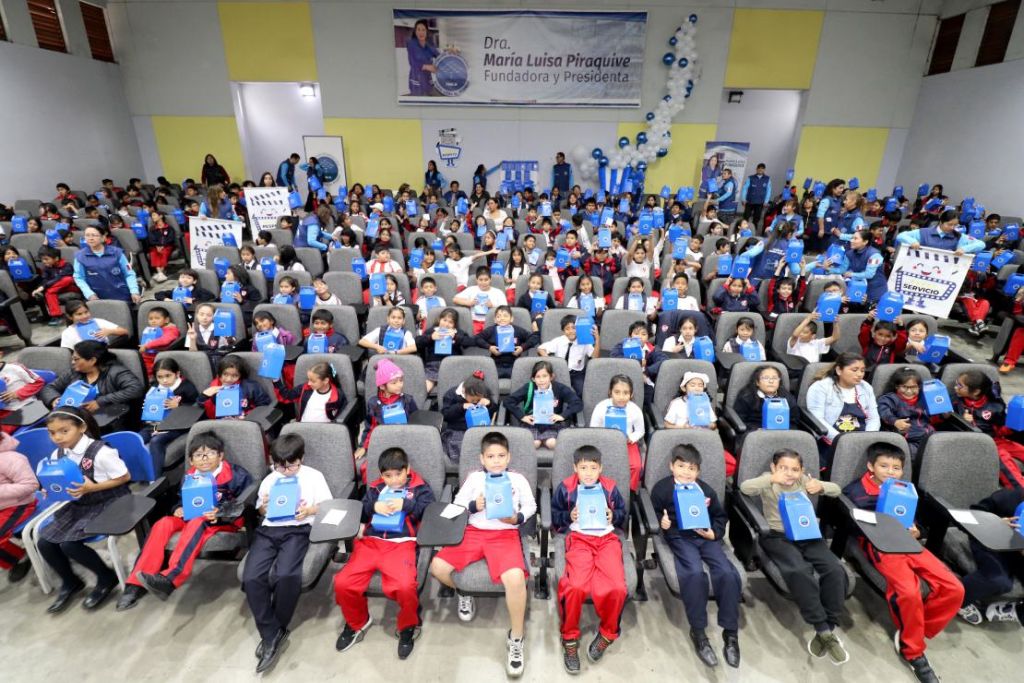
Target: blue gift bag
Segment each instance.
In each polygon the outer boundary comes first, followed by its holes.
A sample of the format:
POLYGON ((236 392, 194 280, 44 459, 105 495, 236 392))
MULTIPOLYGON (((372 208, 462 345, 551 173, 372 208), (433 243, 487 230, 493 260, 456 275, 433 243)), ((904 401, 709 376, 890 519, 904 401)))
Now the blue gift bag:
POLYGON ((625 407, 609 406, 606 410, 604 421, 604 427, 607 429, 616 429, 628 436, 628 426, 627 411, 625 407))
POLYGON ((490 414, 486 407, 480 405, 476 405, 472 408, 465 410, 465 420, 468 428, 490 425, 491 421, 490 414))
POLYGON ((148 230, 146 222, 136 220, 132 222, 131 227, 132 231, 139 240, 144 240, 148 238, 148 230))
POLYGON ((917 196, 922 197, 927 196, 930 188, 928 183, 922 183, 917 190, 917 196))
POLYGON ((268 345, 276 342, 276 338, 272 331, 263 331, 255 333, 254 337, 254 343, 257 351, 261 353, 265 351, 268 345))
POLYGON ((788 402, 782 398, 765 398, 762 407, 762 427, 767 430, 788 430, 790 427, 790 411, 788 402))
POLYGON ((898 202, 895 198, 890 198, 885 201, 884 210, 887 214, 898 210, 898 202))
POLYGON ((610 207, 606 207, 601 211, 600 218, 600 225, 607 226, 614 222, 614 211, 610 207))
POLYGON ((793 239, 788 242, 785 258, 787 263, 802 262, 804 251, 804 241, 797 239, 793 239))
POLYGON ((485 501, 485 518, 490 519, 501 519, 512 517, 516 512, 513 497, 513 488, 507 472, 503 472, 499 474, 487 473, 485 479, 484 493, 485 501))
MULTIPOLYGON (((387 515, 375 512, 372 517, 370 524, 376 531, 395 533, 402 531, 404 527, 406 513, 401 509, 395 513, 387 515)), ((394 500, 404 501, 406 497, 406 489, 393 490, 388 487, 378 495, 378 502, 386 502, 394 500)))
POLYGON ((169 411, 164 405, 166 401, 173 397, 172 391, 165 387, 157 386, 149 389, 145 397, 142 410, 142 421, 155 423, 164 420, 169 411))
POLYGON ((747 361, 759 361, 763 360, 759 345, 752 340, 741 344, 739 350, 742 357, 747 361))
POLYGON ((285 305, 294 305, 295 301, 292 295, 279 293, 273 296, 270 302, 274 304, 285 305))
POLYGON ((882 484, 876 506, 876 512, 892 516, 899 520, 902 525, 908 529, 913 526, 918 502, 918 494, 913 483, 893 478, 889 478, 882 484))
POLYGON ((869 188, 866 194, 866 198, 868 202, 873 202, 877 200, 877 188, 869 188))
POLYGON ((46 231, 45 235, 48 246, 59 248, 62 238, 61 232, 54 228, 46 231))
POLYGON ((379 218, 370 218, 367 222, 364 232, 364 239, 373 239, 377 237, 379 230, 379 218))
POLYGON ((441 305, 439 297, 431 296, 422 298, 423 302, 424 300, 426 311, 429 313, 430 310, 440 307, 441 305))
POLYGON ((465 215, 468 213, 469 205, 468 200, 464 197, 459 198, 456 204, 456 215, 465 215))
MULTIPOLYGON (((1014 516, 1018 518, 1018 520, 1024 518, 1024 501, 1015 508, 1014 516)), ((1022 536, 1024 536, 1024 525, 1018 525, 1017 533, 1022 536)))
POLYGON ((292 210, 301 208, 304 204, 300 195, 297 191, 289 192, 288 198, 289 206, 292 210))
POLYGON ((711 403, 708 395, 704 393, 687 395, 686 399, 688 416, 687 415, 688 422, 691 426, 698 427, 709 427, 711 423, 711 403))
POLYGON ((674 483, 674 501, 677 520, 677 526, 680 530, 711 529, 711 524, 706 497, 700 486, 695 483, 674 483))
POLYGON ((821 316, 821 322, 834 322, 839 314, 842 304, 842 295, 838 293, 823 292, 819 297, 817 302, 816 309, 821 316))
POLYGON ((82 380, 77 380, 66 387, 58 402, 58 406, 67 406, 80 407, 84 404, 95 400, 97 396, 97 391, 96 387, 82 380))
POLYGON ((220 301, 223 303, 238 303, 233 296, 241 293, 241 285, 237 282, 226 282, 221 286, 220 297, 220 301))
POLYGON ((858 303, 865 303, 867 296, 867 284, 865 280, 851 279, 847 280, 846 289, 846 294, 849 300, 858 303))
POLYGON ((223 234, 222 239, 223 245, 233 247, 239 247, 233 233, 228 232, 223 234))
POLYGON ((925 350, 918 355, 918 359, 923 363, 940 364, 944 358, 949 348, 950 340, 949 336, 937 335, 929 335, 925 341, 925 350))
POLYGON ((826 188, 825 184, 819 181, 814 184, 813 189, 813 194, 817 199, 821 199, 823 195, 826 188))
POLYGON ((594 327, 594 322, 593 318, 587 317, 577 317, 575 325, 576 329, 576 343, 584 345, 590 345, 595 344, 594 327))
POLYGON ((662 310, 667 312, 670 311, 674 311, 678 309, 679 297, 678 291, 673 288, 664 291, 661 298, 662 310))
POLYGON ((1015 255, 1012 250, 1005 250, 992 256, 992 265, 994 269, 998 270, 1013 261, 1015 255))
POLYGON ((18 257, 7 262, 7 268, 12 280, 19 282, 31 280, 34 276, 33 271, 25 259, 18 257))
POLYGON ((745 279, 749 276, 751 269, 750 257, 744 254, 742 254, 734 258, 730 272, 730 277, 734 279, 745 279))
POLYGON ((365 260, 359 256, 352 259, 352 272, 358 276, 362 280, 367 280, 367 270, 365 260))
POLYGON ((66 456, 58 458, 50 456, 40 461, 36 469, 36 476, 42 489, 45 493, 48 501, 58 502, 73 500, 66 488, 71 487, 77 487, 84 483, 84 476, 79 466, 66 456))
POLYGON ((215 417, 219 418, 226 417, 235 417, 241 415, 242 411, 241 404, 240 386, 237 384, 223 387, 214 397, 215 403, 215 417))
MULTIPOLYGON (((509 235, 507 231, 501 230, 496 235, 494 248, 499 250, 504 250, 508 248, 509 235)), ((492 264, 492 272, 496 262, 500 265, 500 261, 496 260, 492 264)))
POLYGON ((496 330, 496 345, 500 353, 513 353, 515 349, 515 331, 513 326, 498 326, 496 330))
POLYGON ((197 472, 185 476, 182 481, 181 492, 183 518, 186 522, 196 518, 216 508, 216 483, 212 474, 197 472))
POLYGON ((679 237, 681 238, 675 240, 672 244, 672 258, 676 260, 683 260, 686 258, 687 242, 685 238, 679 237))
POLYGON ((156 340, 162 336, 162 332, 161 328, 155 327, 145 327, 140 335, 140 346, 156 340))
MULTIPOLYGON (((652 216, 652 228, 663 228, 665 224, 665 218, 663 213, 660 210, 655 212, 652 216)), ((645 234, 642 231, 641 234, 645 234)))
POLYGON ((311 333, 307 339, 306 349, 307 353, 328 353, 328 340, 326 334, 311 333))
POLYGON ((419 211, 419 205, 417 200, 410 199, 405 201, 406 212, 409 217, 413 217, 417 215, 419 211))
POLYGON ((670 186, 666 185, 661 188, 660 196, 664 199, 667 199, 672 196, 672 192, 670 186))
POLYGON ((185 305, 186 303, 186 299, 192 298, 192 287, 185 288, 177 285, 172 292, 172 300, 185 305))
POLYGON ((1024 395, 1016 395, 1011 398, 1007 404, 1005 426, 1010 429, 1016 431, 1024 431, 1024 395))
POLYGON ((563 269, 569 266, 570 260, 570 252, 564 248, 559 248, 556 252, 555 265, 557 269, 563 269))
POLYGON ((855 190, 860 187, 860 183, 859 178, 855 177, 848 180, 847 186, 849 190, 855 190))
POLYGON ((598 246, 603 249, 607 249, 611 247, 611 230, 607 228, 602 228, 598 230, 598 246))
POLYGON ((490 273, 492 277, 497 276, 502 276, 504 266, 502 262, 496 259, 491 263, 490 268, 490 273))
POLYGON ((227 257, 216 257, 213 262, 215 271, 219 280, 224 280, 228 270, 231 264, 227 257))
POLYGON ((441 338, 434 341, 434 351, 435 355, 451 355, 453 351, 453 335, 445 333, 441 338))
POLYGON ((413 269, 422 267, 424 253, 423 249, 416 248, 412 250, 409 255, 409 259, 408 263, 409 267, 413 269))
POLYGON ((973 238, 978 239, 983 239, 985 235, 985 221, 971 221, 968 227, 968 235, 973 238))
POLYGON ((683 229, 681 226, 673 224, 673 225, 669 227, 667 237, 669 242, 673 244, 680 238, 683 236, 683 229))
POLYGON ((640 361, 643 355, 642 347, 643 343, 639 338, 629 337, 623 341, 622 348, 623 357, 634 359, 640 361))
POLYGON ((587 485, 580 484, 577 489, 576 508, 578 512, 577 523, 581 530, 601 530, 608 528, 608 519, 607 512, 608 508, 607 501, 603 487, 599 484, 587 485))
POLYGON ((510 204, 513 209, 519 209, 521 206, 521 200, 519 195, 514 195, 511 200, 510 204))
POLYGON ((275 380, 280 379, 285 360, 285 347, 277 343, 270 343, 265 346, 262 353, 262 357, 258 372, 258 376, 275 380))
POLYGON ((892 194, 892 197, 898 199, 902 198, 904 195, 904 188, 901 184, 894 187, 892 194))
POLYGON ((695 338, 692 349, 693 359, 704 360, 713 363, 715 362, 715 349, 714 344, 709 336, 700 336, 695 338))
POLYGON ((280 477, 272 485, 269 491, 266 518, 272 521, 284 521, 294 519, 299 506, 301 492, 298 477, 280 477))
POLYGON ((387 292, 387 281, 385 273, 374 273, 369 276, 369 290, 371 296, 384 296, 387 292))
POLYGON ((272 282, 277 273, 277 263, 273 257, 264 257, 260 259, 260 266, 265 278, 268 282, 272 282))
POLYGON ((628 198, 622 197, 619 201, 617 208, 619 213, 625 214, 630 211, 630 204, 628 198))
POLYGON ((708 178, 706 185, 707 191, 710 195, 716 193, 719 188, 718 181, 714 178, 708 178))
POLYGON ((638 230, 640 235, 645 236, 649 236, 652 230, 655 226, 654 225, 655 218, 653 214, 649 212, 645 212, 639 216, 638 223, 638 230))
POLYGON ((445 274, 449 273, 449 269, 447 265, 444 261, 436 261, 434 268, 434 274, 445 274))
POLYGON ((971 270, 981 273, 987 273, 992 263, 993 259, 991 251, 984 251, 975 254, 971 267, 971 270))
POLYGON ((481 239, 488 231, 488 226, 485 222, 478 225, 476 231, 476 236, 481 239))
POLYGON ((386 351, 392 353, 397 352, 403 348, 405 340, 405 328, 396 330, 389 327, 386 331, 384 336, 382 345, 386 351))
POLYGON ((585 317, 596 318, 596 309, 594 297, 592 294, 580 294, 578 297, 578 302, 579 308, 584 312, 585 317))
POLYGON ((235 318, 232 311, 222 309, 215 312, 213 318, 213 332, 216 337, 232 337, 236 336, 236 327, 235 318))
POLYGON ((643 312, 645 308, 643 295, 639 293, 629 293, 626 298, 626 310, 643 312))
POLYGON ((542 290, 538 290, 538 291, 531 293, 530 311, 532 317, 543 313, 547 310, 547 301, 548 295, 546 291, 542 290))
POLYGON ((443 251, 444 247, 443 241, 439 238, 435 238, 431 244, 431 249, 438 252, 443 251))
POLYGON ((1003 288, 1003 292, 1009 296, 1015 296, 1019 288, 1024 285, 1024 275, 1018 274, 1012 274, 1007 280, 1003 288))
POLYGON ((544 201, 539 203, 539 215, 542 217, 551 217, 552 213, 552 206, 550 201, 544 201))
POLYGON ((400 401, 395 403, 382 406, 382 420, 384 425, 399 425, 408 423, 408 418, 403 403, 400 401))
POLYGON ((533 396, 533 416, 535 425, 548 425, 552 424, 552 418, 554 414, 554 395, 552 389, 544 391, 536 390, 533 396))
POLYGON ((793 194, 792 190, 788 187, 783 187, 781 198, 782 196, 783 201, 787 201, 793 198, 793 194))
POLYGON ((789 493, 780 493, 778 502, 780 515, 783 523, 785 536, 792 541, 803 541, 821 539, 821 532, 816 517, 816 513, 811 501, 805 492, 800 491, 789 493))
POLYGON ((1016 242, 1020 240, 1020 226, 1016 224, 1008 224, 1002 228, 1002 235, 1008 242, 1016 242))
POLYGON ((717 275, 721 277, 728 277, 732 270, 733 258, 732 254, 721 254, 718 256, 717 267, 717 275))
POLYGON ((311 286, 301 286, 299 291, 298 304, 300 309, 306 311, 311 311, 315 304, 317 296, 315 288, 311 286))
POLYGON ((924 382, 922 390, 926 405, 929 415, 937 415, 952 412, 953 408, 947 388, 940 380, 932 379, 924 382))
POLYGON ((876 311, 878 319, 884 321, 892 322, 901 315, 904 303, 904 297, 900 294, 895 292, 887 291, 880 299, 876 311))
POLYGON ((27 223, 27 217, 19 215, 14 215, 12 218, 12 234, 20 234, 28 232, 27 223))

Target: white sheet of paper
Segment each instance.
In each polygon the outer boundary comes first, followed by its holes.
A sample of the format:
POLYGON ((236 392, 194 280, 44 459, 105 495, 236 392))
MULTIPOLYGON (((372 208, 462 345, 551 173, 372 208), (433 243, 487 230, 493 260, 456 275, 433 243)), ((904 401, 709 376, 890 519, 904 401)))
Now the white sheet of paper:
POLYGON ((442 512, 440 513, 442 517, 450 520, 454 519, 463 513, 467 509, 461 506, 453 504, 448 504, 442 512))
POLYGON ((336 509, 332 509, 325 514, 321 524, 338 526, 345 517, 347 513, 345 510, 336 509))
POLYGON ((877 523, 877 518, 875 512, 859 509, 853 509, 853 516, 856 520, 873 525, 877 523))
POLYGON ((974 515, 968 510, 949 510, 950 515, 958 522, 965 525, 977 525, 978 522, 974 515))

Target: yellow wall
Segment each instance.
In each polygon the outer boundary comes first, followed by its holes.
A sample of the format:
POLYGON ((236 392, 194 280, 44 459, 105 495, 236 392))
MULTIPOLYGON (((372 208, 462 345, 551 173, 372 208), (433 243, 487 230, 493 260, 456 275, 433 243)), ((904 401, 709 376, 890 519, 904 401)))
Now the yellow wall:
MULTIPOLYGON (((645 188, 649 193, 658 193, 663 185, 668 185, 675 191, 680 185, 699 185, 699 172, 706 142, 714 140, 717 128, 716 124, 673 124, 671 128, 673 142, 669 155, 650 164, 646 175, 645 188)), ((619 123, 617 137, 626 136, 632 141, 638 132, 647 128, 646 123, 619 123)))
POLYGON ((310 12, 308 3, 234 3, 220 2, 218 7, 229 79, 233 81, 317 81, 317 70, 310 12))
POLYGON ((826 183, 835 178, 848 179, 854 177, 859 178, 862 189, 875 186, 885 151, 889 132, 887 128, 838 127, 821 126, 803 126, 795 167, 797 183, 802 178, 811 177, 826 183))
POLYGON ((420 120, 402 119, 324 118, 325 135, 342 135, 349 186, 356 182, 366 184, 371 182, 383 188, 395 189, 404 182, 416 184, 422 179, 425 166, 422 149, 422 133, 420 120))
POLYGON ((244 162, 235 117, 153 116, 152 121, 155 138, 165 176, 173 182, 179 182, 188 176, 200 182, 201 167, 206 154, 213 154, 221 165, 225 167, 233 181, 241 182, 244 178, 244 162))
POLYGON ((810 89, 824 16, 822 11, 736 9, 734 15, 724 87, 732 88, 810 89))

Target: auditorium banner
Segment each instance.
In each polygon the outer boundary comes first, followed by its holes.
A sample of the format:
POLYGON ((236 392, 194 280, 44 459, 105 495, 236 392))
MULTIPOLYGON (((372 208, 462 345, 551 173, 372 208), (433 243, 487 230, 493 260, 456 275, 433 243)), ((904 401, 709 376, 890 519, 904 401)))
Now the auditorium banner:
POLYGON ((337 195, 340 188, 347 187, 347 172, 344 154, 344 145, 342 136, 310 135, 304 135, 303 140, 305 156, 302 164, 305 164, 309 157, 316 157, 320 168, 323 174, 325 189, 333 195, 337 195))
POLYGON ((251 223, 256 230, 268 230, 277 228, 278 217, 291 215, 287 188, 281 187, 263 188, 253 187, 244 189, 244 194, 247 209, 251 223))
POLYGON ((888 289, 904 295, 904 309, 910 310, 940 318, 947 318, 973 261, 973 255, 956 256, 953 252, 922 247, 915 249, 903 246, 898 253, 888 281, 888 289))
POLYGON ((398 101, 404 104, 588 106, 640 106, 647 12, 588 12, 509 10, 415 10, 397 9, 393 11, 398 101))
POLYGON ((742 187, 749 154, 750 143, 746 142, 722 141, 708 141, 705 145, 705 150, 701 170, 701 184, 699 190, 699 197, 706 197, 708 193, 708 181, 714 178, 716 185, 720 187, 722 171, 729 168, 732 172, 738 194, 742 187))
POLYGON ((241 245, 244 222, 238 221, 205 218, 201 216, 189 216, 188 221, 188 228, 190 235, 191 267, 195 269, 206 269, 207 253, 209 246, 224 244, 224 236, 229 234, 233 236, 236 244, 241 245))

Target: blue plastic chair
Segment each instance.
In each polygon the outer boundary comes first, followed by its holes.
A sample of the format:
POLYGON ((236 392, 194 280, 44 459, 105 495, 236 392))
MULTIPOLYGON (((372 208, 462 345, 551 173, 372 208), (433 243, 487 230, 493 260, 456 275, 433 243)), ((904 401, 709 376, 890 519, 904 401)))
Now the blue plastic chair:
POLYGON ((146 445, 139 434, 134 432, 123 431, 104 435, 103 440, 113 448, 117 450, 122 460, 126 465, 131 477, 131 482, 152 482, 157 479, 158 473, 162 471, 163 463, 155 463, 146 445))
POLYGON ((37 427, 17 433, 15 437, 19 443, 17 451, 28 458, 34 472, 41 461, 50 456, 57 447, 52 441, 46 428, 37 427))

